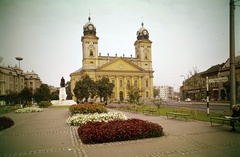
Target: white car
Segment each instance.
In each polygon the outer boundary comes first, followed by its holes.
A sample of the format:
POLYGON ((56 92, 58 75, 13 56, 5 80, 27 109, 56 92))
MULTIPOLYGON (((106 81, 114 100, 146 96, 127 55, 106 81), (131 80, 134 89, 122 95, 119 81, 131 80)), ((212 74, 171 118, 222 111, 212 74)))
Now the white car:
POLYGON ((191 102, 191 99, 190 98, 186 98, 185 101, 186 102, 191 102))

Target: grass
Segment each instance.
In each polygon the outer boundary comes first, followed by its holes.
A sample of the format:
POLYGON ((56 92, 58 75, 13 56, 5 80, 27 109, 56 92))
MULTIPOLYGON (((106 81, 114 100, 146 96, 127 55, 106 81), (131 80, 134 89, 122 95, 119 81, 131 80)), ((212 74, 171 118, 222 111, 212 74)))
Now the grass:
POLYGON ((14 111, 20 108, 22 108, 18 105, 14 106, 0 106, 0 114, 6 114, 14 111))
POLYGON ((58 109, 67 108, 71 107, 68 105, 65 105, 61 106, 51 106, 48 108, 54 109, 58 109))
MULTIPOLYGON (((157 107, 155 107, 147 105, 143 105, 145 106, 138 106, 127 108, 121 108, 121 110, 129 111, 134 112, 148 113, 150 111, 148 110, 153 110, 152 115, 161 115, 166 116, 166 113, 169 112, 173 111, 174 108, 165 106, 161 106, 159 110, 157 107)), ((206 112, 202 111, 196 111, 196 113, 193 109, 192 111, 194 115, 195 119, 195 120, 202 121, 210 122, 210 117, 217 117, 221 114, 217 113, 211 113, 210 112, 209 117, 206 112)), ((193 117, 189 117, 189 119, 193 119, 193 117)))

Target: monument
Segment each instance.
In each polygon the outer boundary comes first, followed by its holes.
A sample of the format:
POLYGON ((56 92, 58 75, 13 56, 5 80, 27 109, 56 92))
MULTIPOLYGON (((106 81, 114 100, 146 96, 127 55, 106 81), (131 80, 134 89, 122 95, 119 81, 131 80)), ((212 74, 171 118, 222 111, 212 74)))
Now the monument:
POLYGON ((65 79, 62 77, 61 79, 59 93, 59 101, 65 101, 67 96, 66 92, 65 83, 65 79))
POLYGON ((52 100, 51 103, 55 106, 67 105, 71 105, 76 104, 76 102, 72 100, 66 100, 67 97, 65 85, 65 80, 62 76, 60 83, 59 94, 59 100, 52 100))

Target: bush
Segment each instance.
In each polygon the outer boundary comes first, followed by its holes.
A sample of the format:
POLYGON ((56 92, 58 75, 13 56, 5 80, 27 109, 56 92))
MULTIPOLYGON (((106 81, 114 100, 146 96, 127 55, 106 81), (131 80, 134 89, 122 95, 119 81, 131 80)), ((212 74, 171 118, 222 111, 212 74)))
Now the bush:
POLYGON ((0 117, 0 131, 10 127, 15 124, 14 123, 14 122, 11 118, 3 116, 4 117, 0 117))
POLYGON ((159 137, 163 135, 163 129, 160 125, 138 119, 129 119, 127 120, 120 120, 105 122, 94 122, 88 123, 83 125, 78 128, 78 134, 83 143, 88 144, 98 143, 111 142, 119 141, 132 140, 141 139, 146 138, 159 137))
POLYGON ((85 124, 89 122, 106 122, 116 120, 126 120, 127 118, 125 114, 118 112, 109 112, 107 113, 102 113, 98 114, 100 113, 88 114, 79 114, 72 116, 67 119, 67 122, 69 125, 78 126, 85 124))
POLYGON ((52 103, 48 101, 42 101, 38 104, 40 108, 47 108, 53 105, 52 104, 52 103))
POLYGON ((72 115, 75 114, 82 114, 97 113, 107 113, 107 111, 103 104, 79 104, 81 105, 77 104, 79 105, 73 105, 69 107, 69 111, 70 111, 72 115))

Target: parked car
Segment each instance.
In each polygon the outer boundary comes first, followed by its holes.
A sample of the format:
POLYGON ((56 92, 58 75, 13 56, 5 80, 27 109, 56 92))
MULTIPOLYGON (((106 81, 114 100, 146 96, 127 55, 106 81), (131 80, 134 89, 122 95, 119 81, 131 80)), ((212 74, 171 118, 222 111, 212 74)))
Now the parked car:
POLYGON ((185 101, 186 102, 191 102, 191 99, 190 98, 186 98, 185 101))

